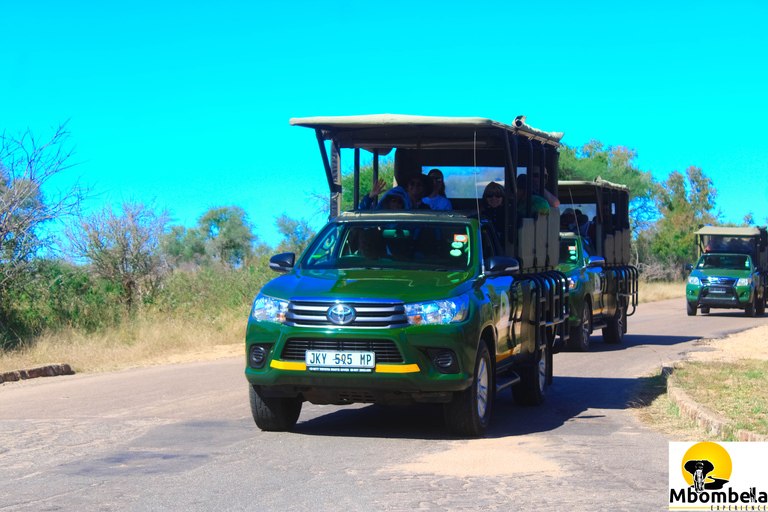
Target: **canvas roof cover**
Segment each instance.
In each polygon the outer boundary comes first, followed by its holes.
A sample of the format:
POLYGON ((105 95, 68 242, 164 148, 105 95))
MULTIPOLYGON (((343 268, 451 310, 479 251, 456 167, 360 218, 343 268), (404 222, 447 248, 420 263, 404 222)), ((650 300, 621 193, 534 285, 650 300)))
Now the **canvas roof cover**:
POLYGON ((558 145, 564 133, 542 131, 525 124, 525 116, 519 116, 509 125, 486 118, 476 117, 443 117, 389 114, 339 116, 294 118, 290 119, 290 126, 301 126, 333 132, 393 127, 427 127, 481 129, 494 127, 507 130, 514 133, 522 133, 537 139, 558 145))
POLYGON ((759 236, 760 230, 755 227, 733 227, 711 226, 705 226, 695 233, 698 235, 711 235, 734 236, 740 236, 744 237, 749 236, 759 236))

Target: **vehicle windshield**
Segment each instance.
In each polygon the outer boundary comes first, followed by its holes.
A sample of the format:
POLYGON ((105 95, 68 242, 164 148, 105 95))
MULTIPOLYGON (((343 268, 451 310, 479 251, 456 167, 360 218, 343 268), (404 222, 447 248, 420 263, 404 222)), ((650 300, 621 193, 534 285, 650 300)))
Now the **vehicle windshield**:
POLYGON ((446 271, 467 271, 471 266, 471 239, 470 226, 466 224, 430 223, 410 221, 373 222, 333 223, 328 225, 305 254, 301 262, 301 269, 394 269, 446 271))
POLYGON ((750 270, 750 260, 748 256, 744 255, 705 255, 700 258, 696 268, 704 270, 710 269, 733 270, 750 270))

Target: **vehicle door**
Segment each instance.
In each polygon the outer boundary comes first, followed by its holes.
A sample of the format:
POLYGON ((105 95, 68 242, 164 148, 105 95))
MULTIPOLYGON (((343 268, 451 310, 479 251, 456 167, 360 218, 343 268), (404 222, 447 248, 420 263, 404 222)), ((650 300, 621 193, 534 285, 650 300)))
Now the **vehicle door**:
MULTIPOLYGON (((513 310, 516 299, 517 288, 516 283, 512 276, 488 276, 484 288, 493 310, 493 320, 496 333, 496 352, 498 356, 510 355, 514 347, 513 316, 513 310)), ((490 225, 482 224, 480 233, 481 239, 482 261, 487 262, 491 257, 502 254, 501 248, 490 225)))
POLYGON ((594 256, 594 252, 589 244, 583 242, 582 238, 582 251, 585 267, 584 269, 586 281, 589 285, 588 291, 592 296, 593 314, 602 314, 609 305, 605 303, 606 277, 606 272, 604 267, 588 267, 591 257, 594 256))

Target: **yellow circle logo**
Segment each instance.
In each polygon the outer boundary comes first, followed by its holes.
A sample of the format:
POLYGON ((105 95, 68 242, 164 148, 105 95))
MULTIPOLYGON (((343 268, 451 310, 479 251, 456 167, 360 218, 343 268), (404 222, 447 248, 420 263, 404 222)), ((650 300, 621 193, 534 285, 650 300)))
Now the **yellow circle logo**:
POLYGON ((730 480, 732 471, 732 463, 729 453, 720 445, 713 442, 702 442, 696 444, 687 450, 682 460, 681 470, 686 482, 698 492, 709 490, 720 489, 730 480))

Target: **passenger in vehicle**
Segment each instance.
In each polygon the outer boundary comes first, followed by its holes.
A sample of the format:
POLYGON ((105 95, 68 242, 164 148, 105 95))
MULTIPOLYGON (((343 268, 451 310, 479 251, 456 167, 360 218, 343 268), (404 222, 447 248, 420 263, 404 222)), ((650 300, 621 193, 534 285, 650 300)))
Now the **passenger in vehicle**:
POLYGON ((502 235, 504 231, 505 212, 506 202, 505 200, 506 194, 503 186, 495 182, 490 182, 484 190, 481 203, 481 211, 492 223, 500 240, 504 239, 502 235))
POLYGON ((432 192, 432 180, 425 175, 419 173, 410 176, 405 180, 406 188, 410 202, 410 209, 421 209, 432 210, 431 206, 428 204, 423 202, 423 199, 432 192))
POLYGON ((435 168, 429 171, 428 176, 432 181, 432 192, 428 196, 424 197, 423 202, 427 204, 434 210, 452 210, 451 202, 447 199, 445 191, 445 185, 443 173, 439 169, 435 168))
MULTIPOLYGON (((559 207, 560 203, 559 199, 546 189, 540 187, 540 168, 534 165, 531 169, 533 193, 542 197, 546 200, 550 207, 559 207)), ((548 172, 545 166, 544 171, 544 184, 548 183, 548 172)))
POLYGON ((572 226, 576 224, 576 214, 572 208, 566 208, 561 215, 560 220, 560 231, 568 231, 572 230, 572 226))
MULTIPOLYGON (((376 205, 376 209, 410 209, 410 201, 407 193, 403 188, 398 186, 387 191, 381 201, 376 205), (400 201, 389 198, 391 196, 397 196, 400 201), (393 204, 389 202, 394 201, 393 204)), ((359 205, 358 209, 363 210, 373 209, 374 200, 379 196, 386 186, 385 180, 379 179, 373 186, 369 194, 364 196, 359 205)))
MULTIPOLYGON (((517 178, 517 208, 518 214, 524 217, 526 213, 526 198, 528 186, 528 176, 525 174, 520 174, 517 178)), ((550 205, 544 198, 532 191, 531 197, 532 199, 532 213, 535 215, 548 215, 550 212, 550 205)))
POLYGON ((406 209, 406 202, 407 200, 405 192, 401 187, 395 187, 386 193, 377 207, 377 209, 390 210, 402 210, 406 209))
POLYGON ((358 254, 369 260, 377 260, 388 254, 386 248, 381 231, 376 228, 369 228, 361 231, 359 235, 359 241, 358 254))

